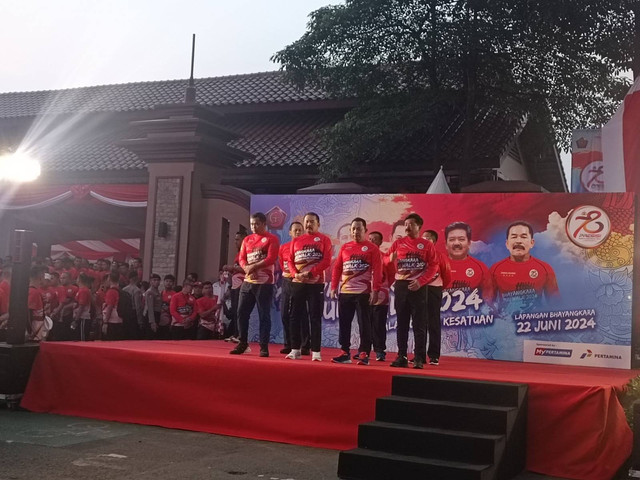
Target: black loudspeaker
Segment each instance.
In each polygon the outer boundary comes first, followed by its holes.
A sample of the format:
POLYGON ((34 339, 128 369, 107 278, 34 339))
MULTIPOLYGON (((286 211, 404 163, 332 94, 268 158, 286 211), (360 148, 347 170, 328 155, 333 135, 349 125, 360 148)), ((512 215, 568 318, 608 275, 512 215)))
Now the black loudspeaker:
POLYGON ((29 279, 31 267, 31 259, 33 244, 32 239, 34 234, 30 231, 24 230, 15 230, 13 250, 13 259, 11 283, 8 327, 7 336, 7 344, 20 345, 25 343, 25 333, 29 319, 28 304, 28 297, 29 279))

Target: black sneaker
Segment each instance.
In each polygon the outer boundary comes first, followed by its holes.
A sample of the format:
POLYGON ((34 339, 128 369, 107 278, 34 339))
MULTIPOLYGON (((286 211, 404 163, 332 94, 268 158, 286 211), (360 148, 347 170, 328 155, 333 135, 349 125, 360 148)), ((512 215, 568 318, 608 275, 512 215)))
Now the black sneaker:
POLYGON ((369 365, 369 356, 364 352, 360 352, 359 357, 358 355, 358 360, 357 364, 360 365, 369 365))
POLYGON ((376 361, 384 362, 386 358, 386 356, 385 352, 377 352, 376 355, 376 361))
POLYGON ((355 360, 359 360, 360 356, 360 352, 358 352, 352 356, 352 359, 355 360))
POLYGON ((232 350, 231 349, 230 354, 237 355, 243 354, 248 348, 248 344, 246 343, 238 343, 236 347, 232 350))
POLYGON ((269 357, 269 350, 267 349, 263 349, 261 348, 259 353, 259 357, 269 357))
POLYGON ((348 352, 343 352, 342 354, 336 357, 332 358, 332 363, 347 364, 351 364, 352 362, 348 352))
POLYGON ((291 348, 290 348, 285 347, 284 349, 283 347, 280 351, 281 354, 287 354, 291 352, 291 348))
POLYGON ((301 355, 305 355, 307 356, 311 354, 310 349, 308 348, 303 348, 305 347, 301 348, 301 355))
POLYGON ((414 358, 413 364, 413 368, 416 369, 423 369, 424 363, 422 359, 420 358, 414 358))
POLYGON ((434 366, 438 366, 439 364, 439 359, 437 358, 430 358, 429 360, 429 364, 434 366))
POLYGON ((407 368, 408 366, 408 361, 406 356, 398 355, 396 359, 390 364, 391 367, 402 368, 407 368))

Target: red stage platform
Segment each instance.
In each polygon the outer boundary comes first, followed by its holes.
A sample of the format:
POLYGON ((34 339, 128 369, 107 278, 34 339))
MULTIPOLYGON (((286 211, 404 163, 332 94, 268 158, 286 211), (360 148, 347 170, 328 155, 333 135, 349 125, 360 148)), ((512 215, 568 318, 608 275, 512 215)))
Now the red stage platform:
POLYGON ((229 356, 230 345, 221 341, 130 341, 122 342, 42 343, 21 406, 30 410, 176 428, 342 450, 357 446, 357 425, 374 419, 375 398, 390 394, 392 375, 419 374, 457 378, 529 383, 529 407, 527 469, 554 476, 584 480, 610 479, 631 452, 632 436, 616 394, 638 371, 556 366, 444 357, 439 367, 426 366, 425 370, 391 369, 388 362, 367 366, 330 364, 330 359, 338 351, 323 348, 323 363, 311 362, 308 356, 299 361, 286 360, 277 352, 281 346, 271 345, 271 358, 259 358, 256 344, 252 354, 229 356))

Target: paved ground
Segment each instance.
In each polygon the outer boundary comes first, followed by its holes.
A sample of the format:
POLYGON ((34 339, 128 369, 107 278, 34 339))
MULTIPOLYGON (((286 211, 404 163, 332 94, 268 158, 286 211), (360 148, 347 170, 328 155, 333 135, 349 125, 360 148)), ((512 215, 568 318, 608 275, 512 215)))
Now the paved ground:
MULTIPOLYGON (((0 405, 0 480, 62 480, 81 479, 104 480, 128 479, 145 480, 211 479, 272 480, 336 480, 338 453, 334 451, 155 427, 101 421, 88 419, 8 410, 0 405)), ((550 478, 524 472, 517 480, 554 480, 550 478)))

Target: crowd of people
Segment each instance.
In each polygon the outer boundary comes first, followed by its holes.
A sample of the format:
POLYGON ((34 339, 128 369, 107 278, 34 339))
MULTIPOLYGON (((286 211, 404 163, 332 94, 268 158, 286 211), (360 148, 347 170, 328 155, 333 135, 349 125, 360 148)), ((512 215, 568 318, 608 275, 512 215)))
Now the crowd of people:
POLYGON ((330 279, 330 296, 338 302, 340 356, 333 357, 331 362, 343 364, 356 360, 359 365, 368 365, 373 351, 376 361, 385 361, 390 289, 393 284, 397 319, 398 357, 391 363, 391 367, 408 367, 408 337, 411 324, 414 332, 413 368, 422 368, 426 362, 438 366, 440 354, 440 305, 443 287, 449 284, 449 261, 435 250, 436 232, 427 230, 427 239, 420 236, 424 220, 414 212, 404 219, 404 235, 395 240, 387 252, 380 251, 384 236, 378 231, 368 232, 366 219, 355 217, 348 226, 351 240, 342 244, 334 262, 332 240, 320 231, 320 216, 309 211, 300 222, 293 222, 289 228, 290 242, 280 245, 277 237, 267 231, 266 216, 262 213, 252 214, 250 221, 252 233, 242 241, 233 274, 245 276, 239 286, 237 315, 239 332, 239 344, 229 353, 237 355, 249 352, 248 335, 249 315, 258 306, 260 357, 269 357, 268 343, 271 326, 270 310, 274 289, 276 265, 281 269, 283 278, 281 311, 285 344, 280 352, 288 359, 297 360, 309 354, 312 361, 321 361, 322 314, 324 310, 325 274, 333 263, 330 279), (351 356, 351 327, 356 312, 360 337, 355 356, 351 356), (434 309, 428 310, 430 287, 435 292, 434 309))
MULTIPOLYGON (((312 211, 289 226, 290 242, 281 245, 278 237, 268 231, 266 215, 259 212, 250 216, 251 234, 235 233, 237 253, 234 264, 222 266, 217 280, 200 282, 197 272, 189 273, 179 286, 174 276, 152 274, 144 281, 141 258, 122 263, 101 259, 92 264, 84 258, 35 259, 31 268, 28 298, 29 320, 26 334, 29 341, 69 341, 144 339, 177 340, 223 339, 237 344, 229 353, 236 355, 249 353, 249 321, 252 311, 257 308, 259 323, 259 357, 268 357, 271 334, 271 312, 278 275, 282 277, 280 305, 284 346, 279 352, 294 361, 308 354, 312 361, 321 361, 322 325, 325 297, 325 284, 329 282, 329 294, 338 304, 340 354, 331 360, 335 363, 368 365, 373 352, 376 361, 386 361, 386 342, 390 295, 392 288, 397 319, 397 356, 390 366, 422 369, 425 364, 438 365, 440 360, 442 291, 454 289, 476 306, 506 292, 522 290, 524 285, 535 294, 556 295, 558 291, 554 273, 550 266, 529 255, 533 243, 533 228, 525 222, 515 222, 508 227, 506 244, 511 256, 488 269, 485 264, 469 255, 472 228, 464 222, 454 222, 445 229, 446 255, 435 249, 439 234, 433 230, 422 231, 423 220, 416 212, 406 216, 393 231, 393 244, 382 252, 383 236, 379 231, 368 232, 366 219, 355 217, 348 226, 348 234, 335 257, 331 238, 320 232, 320 217, 312 211), (351 327, 357 312, 359 343, 352 357, 351 327), (409 328, 413 330, 414 359, 408 360, 409 328)), ((0 342, 6 335, 12 263, 10 258, 4 258, 0 280, 0 342)))

